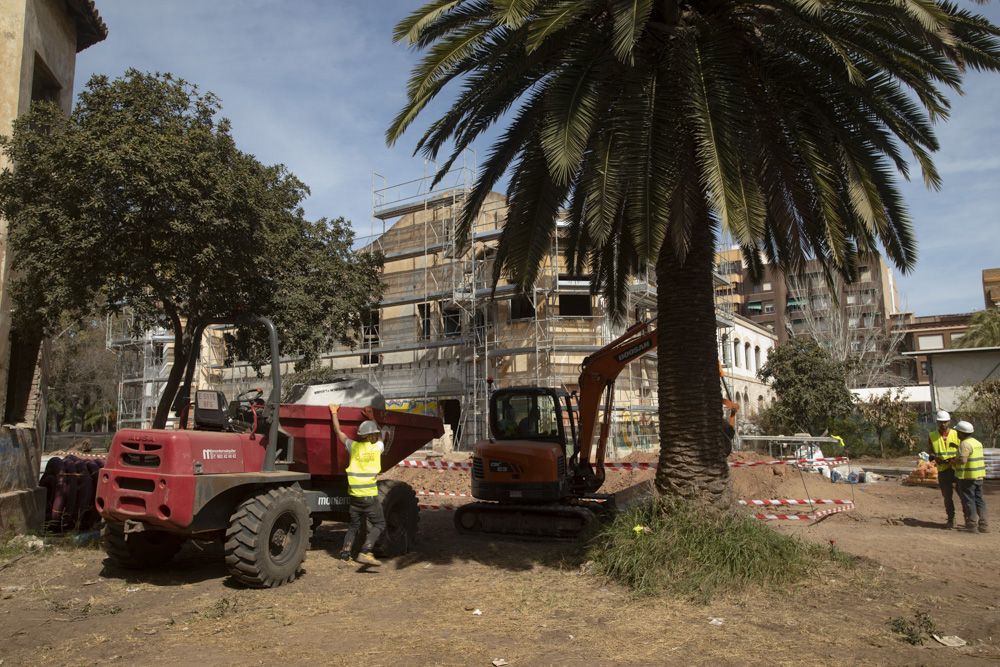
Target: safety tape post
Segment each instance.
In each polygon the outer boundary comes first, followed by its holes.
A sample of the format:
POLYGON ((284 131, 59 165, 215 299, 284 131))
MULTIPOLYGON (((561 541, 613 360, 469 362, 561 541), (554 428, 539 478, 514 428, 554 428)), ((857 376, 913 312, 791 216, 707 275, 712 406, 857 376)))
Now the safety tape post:
POLYGON ((446 492, 428 491, 420 490, 415 492, 419 496, 429 496, 452 497, 460 497, 462 498, 471 497, 471 494, 466 493, 450 492, 446 492))

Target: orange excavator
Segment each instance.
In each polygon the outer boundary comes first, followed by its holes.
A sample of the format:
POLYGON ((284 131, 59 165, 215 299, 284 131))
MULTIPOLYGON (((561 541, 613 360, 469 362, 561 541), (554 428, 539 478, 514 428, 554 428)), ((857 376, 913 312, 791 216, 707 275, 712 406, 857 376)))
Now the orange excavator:
MULTIPOLYGON (((472 495, 479 501, 461 506, 455 513, 455 526, 462 532, 565 538, 575 538, 601 515, 614 510, 613 496, 597 493, 605 479, 605 459, 614 403, 616 378, 629 363, 658 348, 658 333, 648 320, 631 325, 619 338, 587 357, 581 365, 578 394, 560 388, 514 387, 491 391, 489 409, 491 439, 475 444, 471 480, 472 495)), ((730 439, 735 431, 737 404, 733 401, 720 364, 720 377, 727 397, 723 401, 722 430, 730 439)))

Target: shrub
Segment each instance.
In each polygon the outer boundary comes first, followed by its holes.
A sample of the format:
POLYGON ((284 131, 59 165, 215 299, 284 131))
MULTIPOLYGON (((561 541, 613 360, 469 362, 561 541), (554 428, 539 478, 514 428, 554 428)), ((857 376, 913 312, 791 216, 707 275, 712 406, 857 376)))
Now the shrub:
POLYGON ((740 513, 708 510, 689 503, 660 497, 622 512, 595 535, 590 544, 589 556, 598 572, 642 595, 670 594, 703 602, 722 592, 736 592, 752 587, 787 584, 801 579, 832 559, 848 564, 852 560, 831 547, 824 548, 778 533, 756 519, 740 513))

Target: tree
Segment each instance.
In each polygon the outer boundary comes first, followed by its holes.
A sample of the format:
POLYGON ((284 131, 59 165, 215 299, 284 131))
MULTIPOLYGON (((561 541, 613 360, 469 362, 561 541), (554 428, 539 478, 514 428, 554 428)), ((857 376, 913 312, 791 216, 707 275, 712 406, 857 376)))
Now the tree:
POLYGON ((882 459, 886 457, 885 443, 887 432, 912 453, 915 442, 911 429, 916 420, 916 414, 905 401, 904 392, 900 387, 893 391, 887 391, 882 394, 874 395, 865 400, 858 402, 857 408, 862 418, 874 430, 882 459))
POLYGON ((1000 379, 985 379, 971 386, 962 401, 959 412, 963 415, 968 414, 973 423, 979 437, 986 447, 993 447, 1000 446, 1000 379))
POLYGON ((48 362, 48 415, 50 424, 54 431, 67 430, 107 430, 115 426, 117 405, 117 356, 106 348, 106 318, 99 316, 89 316, 77 322, 69 322, 51 341, 48 362))
POLYGON ((847 371, 844 363, 834 360, 822 346, 810 338, 795 338, 772 350, 767 361, 757 374, 762 380, 771 382, 776 398, 770 409, 769 418, 778 429, 791 432, 808 432, 816 435, 828 429, 834 419, 845 416, 852 411, 853 398, 846 384, 847 371))
POLYGON ((957 347, 969 348, 982 347, 995 347, 1000 346, 1000 309, 990 308, 973 314, 969 327, 964 335, 957 344, 957 347))
MULTIPOLYGON (((302 354, 306 362, 334 340, 350 345, 360 324, 360 311, 380 298, 379 257, 351 252, 353 235, 346 220, 305 220, 301 204, 309 189, 281 165, 268 166, 236 148, 227 119, 219 119, 220 103, 215 96, 169 74, 155 75, 131 70, 118 80, 96 75, 88 83, 69 119, 51 105, 39 103, 15 123, 12 137, 0 143, 15 168, 0 175, 0 211, 9 218, 15 277, 12 287, 16 318, 52 329, 64 315, 79 317, 100 300, 108 313, 129 309, 139 330, 164 325, 174 333, 174 360, 153 424, 163 427, 179 384, 195 328, 209 318, 241 313, 272 316, 282 332, 283 354, 302 354)), ((243 335, 241 350, 252 353, 261 347, 243 335)))
POLYGON ((890 326, 891 322, 881 321, 869 294, 854 294, 856 302, 838 303, 835 296, 840 290, 830 288, 818 290, 811 279, 798 276, 787 276, 789 296, 799 299, 796 317, 802 320, 801 330, 794 333, 811 337, 827 350, 833 359, 845 363, 848 387, 882 387, 903 384, 904 378, 892 370, 901 362, 900 347, 905 334, 902 328, 890 326))
POLYGON ((930 121, 949 112, 943 87, 958 88, 963 68, 998 69, 998 30, 985 19, 944 2, 884 2, 789 0, 434 0, 398 23, 393 37, 427 53, 408 79, 407 101, 386 132, 392 145, 450 82, 464 82, 454 101, 417 141, 416 150, 434 159, 446 144, 453 150, 438 173, 441 178, 465 148, 498 122, 507 124, 487 155, 461 216, 460 233, 465 236, 488 192, 509 169, 507 220, 499 243, 494 279, 504 275, 524 289, 532 285, 564 209, 568 216, 567 262, 574 272, 591 274, 593 291, 602 292, 614 316, 623 316, 628 276, 642 266, 655 266, 658 289, 658 374, 661 448, 656 485, 663 492, 727 507, 731 500, 725 446, 718 434, 721 393, 717 371, 712 266, 719 227, 725 228, 741 247, 754 274, 762 273, 761 255, 779 270, 792 273, 810 256, 849 281, 856 276, 858 254, 884 252, 903 271, 915 265, 915 242, 893 169, 909 174, 901 149, 912 152, 931 187, 941 184, 929 154, 938 147, 930 121))

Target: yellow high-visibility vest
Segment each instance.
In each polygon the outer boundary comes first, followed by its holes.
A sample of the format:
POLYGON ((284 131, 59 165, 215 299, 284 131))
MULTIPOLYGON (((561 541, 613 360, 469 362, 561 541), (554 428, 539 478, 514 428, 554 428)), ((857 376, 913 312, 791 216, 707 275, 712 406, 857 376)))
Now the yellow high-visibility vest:
POLYGON ((365 441, 353 441, 350 453, 350 463, 346 470, 348 475, 349 495, 356 497, 370 497, 378 495, 378 491, 376 478, 381 469, 381 454, 376 443, 372 443, 365 441))
POLYGON ((985 464, 983 448, 982 444, 974 438, 970 437, 963 441, 971 446, 971 451, 968 460, 964 464, 959 461, 954 462, 957 478, 963 480, 977 480, 985 478, 985 464))
POLYGON ((953 429, 949 429, 946 438, 942 437, 938 430, 934 430, 930 432, 930 440, 935 454, 937 469, 940 472, 954 468, 951 460, 958 456, 958 451, 959 440, 957 432, 953 429))

